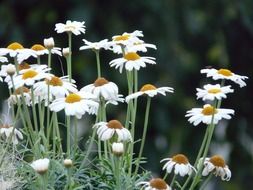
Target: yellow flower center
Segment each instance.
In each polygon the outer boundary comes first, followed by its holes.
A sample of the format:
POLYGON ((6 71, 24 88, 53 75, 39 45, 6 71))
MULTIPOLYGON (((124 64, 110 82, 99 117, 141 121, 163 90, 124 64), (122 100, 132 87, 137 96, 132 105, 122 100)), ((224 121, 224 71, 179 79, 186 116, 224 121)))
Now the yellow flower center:
POLYGON ((22 63, 18 65, 18 70, 20 71, 24 69, 30 69, 31 68, 29 64, 24 62, 22 62, 22 63))
POLYGON ((63 84, 62 80, 58 77, 54 76, 50 79, 51 80, 45 79, 46 84, 53 86, 62 86, 63 84))
POLYGON ((123 127, 121 123, 117 120, 110 120, 107 125, 108 128, 115 129, 122 129, 123 127))
POLYGON ((22 76, 22 79, 26 80, 25 79, 36 77, 34 76, 39 75, 37 74, 39 73, 34 70, 30 70, 26 71, 22 76))
POLYGON ((222 91, 218 88, 212 88, 214 89, 210 89, 209 88, 208 93, 216 94, 221 92, 222 91))
POLYGON ((207 105, 203 107, 202 112, 203 115, 212 115, 217 113, 217 111, 214 107, 210 105, 207 105))
POLYGON ((29 93, 30 91, 28 88, 24 87, 21 87, 17 88, 14 92, 15 95, 20 95, 22 93, 29 93))
POLYGON ((20 49, 24 49, 24 48, 20 43, 14 42, 15 43, 11 43, 11 44, 7 46, 7 49, 16 50, 20 49))
POLYGON ((233 75, 231 71, 227 69, 220 69, 218 70, 218 74, 220 74, 226 76, 232 76, 233 75))
POLYGON ((184 155, 182 154, 178 154, 172 157, 172 161, 173 161, 179 164, 188 164, 189 163, 188 158, 184 155))
POLYGON ((76 27, 72 25, 66 25, 65 28, 66 31, 72 31, 76 29, 76 27))
POLYGON ((217 155, 213 155, 215 156, 211 157, 209 161, 215 166, 224 168, 226 165, 224 160, 221 156, 217 155))
POLYGON ((35 51, 39 51, 47 49, 42 45, 38 44, 36 44, 32 46, 31 49, 35 51))
POLYGON ((129 39, 130 35, 128 34, 123 34, 125 35, 118 36, 113 39, 113 41, 124 41, 129 39))
POLYGON ((140 90, 142 92, 144 92, 150 90, 156 90, 157 88, 153 85, 149 84, 145 84, 145 86, 144 84, 140 90))
POLYGON ((151 179, 150 182, 149 181, 151 187, 159 190, 163 190, 167 189, 167 185, 165 181, 163 179, 159 178, 153 178, 155 179, 151 179))
POLYGON ((72 93, 70 94, 65 98, 65 102, 67 103, 71 103, 80 102, 82 98, 80 98, 82 97, 77 94, 72 93))
POLYGON ((94 85, 95 87, 102 86, 108 83, 109 81, 102 77, 102 78, 95 79, 97 80, 94 82, 94 85))
POLYGON ((126 54, 125 53, 124 58, 129 61, 134 61, 140 59, 140 57, 137 53, 133 52, 130 52, 126 54))

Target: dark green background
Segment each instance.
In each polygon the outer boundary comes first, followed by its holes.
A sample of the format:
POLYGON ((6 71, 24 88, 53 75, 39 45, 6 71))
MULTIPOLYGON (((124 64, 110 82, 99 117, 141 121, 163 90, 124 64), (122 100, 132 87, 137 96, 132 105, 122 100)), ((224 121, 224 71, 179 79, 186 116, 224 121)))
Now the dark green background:
MULTIPOLYGON (((64 23, 67 19, 86 22, 87 31, 85 35, 74 36, 73 69, 79 88, 94 81, 96 73, 96 64, 94 54, 90 51, 78 51, 79 46, 83 45, 82 38, 92 41, 98 41, 125 32, 131 32, 137 29, 144 32, 146 42, 157 44, 158 51, 151 50, 145 55, 157 57, 157 65, 148 67, 140 71, 140 85, 147 83, 153 83, 159 86, 171 86, 175 88, 175 94, 164 97, 157 97, 152 101, 150 123, 145 152, 148 162, 144 167, 153 171, 154 175, 158 175, 162 166, 159 162, 161 159, 177 153, 185 153, 193 163, 202 139, 205 128, 203 124, 195 127, 188 123, 184 116, 186 111, 194 107, 202 106, 202 101, 196 101, 196 88, 209 81, 198 71, 207 66, 230 68, 235 73, 248 76, 247 87, 240 89, 238 85, 233 85, 235 92, 222 103, 223 107, 234 109, 236 114, 230 122, 218 127, 226 129, 217 129, 214 139, 218 147, 225 143, 229 143, 231 150, 228 161, 232 174, 231 182, 223 182, 219 179, 215 181, 216 185, 214 189, 234 190, 253 189, 253 167, 252 158, 253 154, 252 103, 253 41, 253 0, 147 0, 119 1, 105 0, 101 1, 89 0, 60 0, 48 1, 27 0, 23 1, 5 0, 0 2, 0 47, 5 47, 11 42, 16 41, 21 42, 24 46, 29 47, 36 43, 42 43, 44 38, 54 36, 57 47, 67 47, 67 35, 54 32, 55 23, 64 23)), ((126 85, 124 81, 125 75, 121 75, 115 70, 108 66, 108 62, 119 56, 103 51, 101 55, 103 74, 106 78, 117 83, 121 88, 120 92, 126 95, 126 85)), ((142 127, 145 102, 140 98, 137 121, 137 128, 140 134, 142 127)), ((111 106, 109 110, 109 118, 121 118, 122 111, 118 111, 126 106, 117 107, 111 106)), ((65 60, 55 58, 53 68, 57 70, 62 61, 65 67, 65 60)), ((7 99, 7 89, 1 85, 2 97, 7 99)))

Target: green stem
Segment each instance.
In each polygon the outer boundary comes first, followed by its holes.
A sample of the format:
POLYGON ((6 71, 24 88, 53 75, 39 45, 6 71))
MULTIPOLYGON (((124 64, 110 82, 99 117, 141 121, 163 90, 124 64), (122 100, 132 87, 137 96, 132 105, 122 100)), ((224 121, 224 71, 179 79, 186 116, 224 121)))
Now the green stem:
POLYGON ((70 116, 66 116, 66 121, 67 119, 66 123, 67 131, 67 154, 68 158, 70 158, 70 154, 71 144, 70 143, 71 135, 70 120, 70 116))
POLYGON ((48 68, 51 68, 52 54, 51 49, 48 49, 48 68))
POLYGON ((120 174, 120 167, 121 169, 120 164, 120 158, 118 156, 114 156, 115 169, 114 167, 115 171, 114 172, 116 184, 116 189, 114 190, 121 190, 120 174))
POLYGON ((37 116, 35 103, 34 96, 34 90, 32 85, 31 89, 31 93, 32 103, 32 109, 34 124, 36 133, 38 134, 39 130, 38 129, 37 116))
POLYGON ((97 69, 97 77, 100 78, 101 76, 101 70, 100 61, 99 50, 94 50, 96 55, 97 69))
POLYGON ((204 190, 206 186, 209 182, 213 176, 213 174, 210 174, 205 180, 199 189, 200 190, 204 190))
POLYGON ((72 79, 72 33, 70 32, 68 32, 68 41, 69 49, 69 53, 67 61, 67 67, 69 79, 70 83, 72 79))
POLYGON ((175 173, 174 175, 171 182, 170 187, 172 188, 174 184, 176 177, 175 173))

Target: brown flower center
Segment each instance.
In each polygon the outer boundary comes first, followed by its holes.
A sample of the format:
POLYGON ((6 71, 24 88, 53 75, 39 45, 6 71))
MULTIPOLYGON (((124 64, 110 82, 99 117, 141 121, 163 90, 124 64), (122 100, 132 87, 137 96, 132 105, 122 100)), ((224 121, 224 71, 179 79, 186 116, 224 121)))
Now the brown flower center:
POLYGON ((211 157, 209 161, 215 166, 224 168, 226 165, 224 160, 221 156, 217 155, 213 155, 215 156, 211 157))
POLYGON ((218 70, 218 74, 220 74, 226 76, 232 76, 233 75, 231 71, 227 69, 220 69, 218 70))
POLYGON ((50 79, 51 80, 45 79, 46 84, 53 86, 62 86, 63 84, 62 80, 58 77, 54 76, 50 79))
POLYGON ((82 98, 80 98, 82 97, 77 94, 73 93, 72 93, 70 94, 65 98, 65 102, 67 103, 71 103, 80 102, 82 98))
POLYGON ((24 87, 21 87, 17 88, 14 92, 15 95, 19 95, 23 93, 29 93, 30 91, 28 88, 24 87))
POLYGON ((47 49, 42 45, 38 44, 36 44, 32 46, 31 49, 35 51, 39 51, 47 49))
POLYGON ((129 61, 134 61, 140 59, 140 57, 137 53, 133 52, 130 52, 126 54, 125 53, 124 58, 129 61))
POLYGON ((20 49, 24 49, 24 48, 20 43, 14 42, 15 43, 11 43, 11 44, 7 46, 7 49, 16 50, 20 49))
POLYGON ((108 128, 115 129, 122 129, 123 127, 121 123, 117 120, 110 120, 107 125, 108 128))
POLYGON ((130 35, 128 34, 123 34, 125 35, 121 35, 114 38, 113 41, 124 41, 129 39, 130 35))
POLYGON ((217 111, 213 106, 209 105, 205 105, 203 108, 201 113, 204 115, 208 115, 206 116, 211 115, 218 113, 217 112, 217 111))
POLYGON ((155 179, 151 179, 150 182, 149 181, 151 187, 159 190, 163 190, 167 189, 167 185, 165 181, 163 179, 159 178, 153 178, 155 179))
POLYGON ((34 70, 30 70, 26 71, 22 76, 22 79, 26 80, 25 79, 36 77, 34 76, 39 75, 37 74, 39 73, 34 70))
POLYGON ((185 165, 189 163, 188 159, 185 155, 181 154, 178 154, 172 157, 172 161, 173 161, 179 164, 185 164, 185 165))
POLYGON ((208 93, 216 94, 221 92, 222 91, 218 88, 212 88, 214 89, 210 89, 209 88, 208 93))
POLYGON ((144 84, 140 90, 142 92, 144 92, 150 90, 156 90, 157 88, 153 85, 149 84, 145 84, 145 86, 144 84))
POLYGON ((4 125, 0 125, 0 128, 10 128, 11 126, 7 124, 2 124, 4 125))
POLYGON ((95 82, 94 81, 94 86, 97 87, 102 86, 108 83, 109 83, 109 81, 102 77, 103 78, 97 78, 95 82))
POLYGON ((29 63, 23 62, 22 63, 18 65, 18 70, 20 71, 24 69, 28 69, 32 67, 28 64, 29 63))

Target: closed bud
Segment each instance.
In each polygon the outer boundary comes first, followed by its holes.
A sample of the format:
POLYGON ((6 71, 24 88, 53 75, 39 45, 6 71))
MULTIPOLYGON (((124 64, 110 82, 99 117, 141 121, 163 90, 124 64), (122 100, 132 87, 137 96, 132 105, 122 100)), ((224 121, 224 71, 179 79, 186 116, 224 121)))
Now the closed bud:
POLYGON ((64 57, 68 57, 70 55, 70 51, 68 47, 67 48, 63 48, 62 53, 64 57))
POLYGON ((44 39, 44 46, 48 49, 52 49, 55 45, 54 40, 51 36, 50 38, 44 39))
POLYGON ((12 64, 8 64, 6 70, 7 74, 11 76, 13 76, 15 74, 16 70, 15 66, 12 64))
POLYGON ((63 162, 65 167, 68 168, 72 167, 73 163, 71 159, 65 159, 64 162, 63 162))
POLYGON ((123 143, 119 142, 121 143, 115 143, 115 141, 112 145, 112 150, 114 155, 118 156, 122 156, 124 152, 124 147, 123 143))

